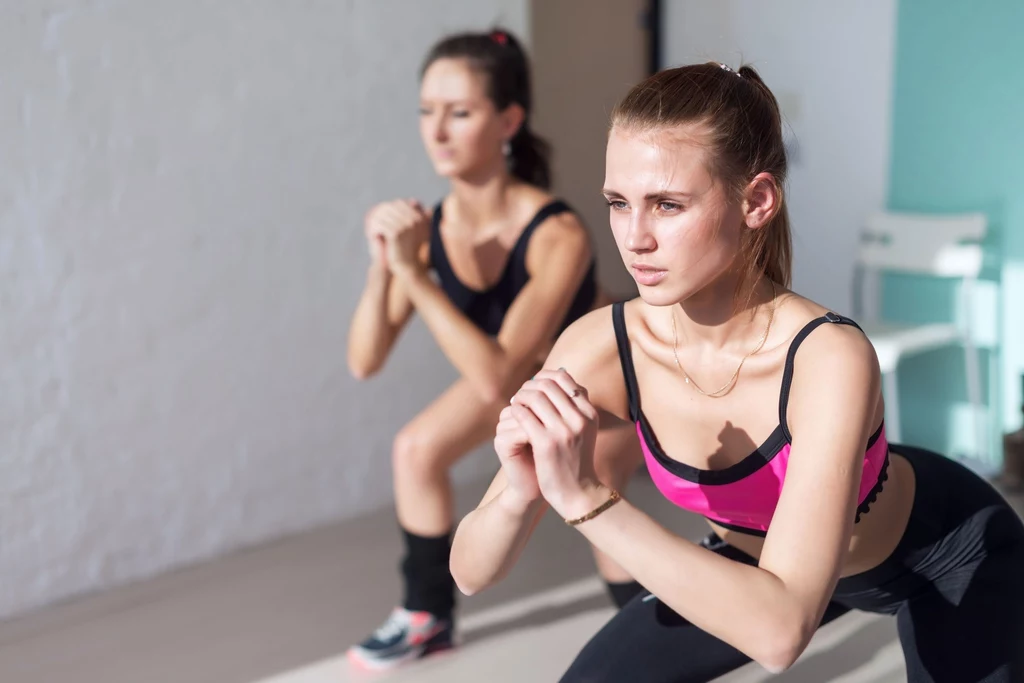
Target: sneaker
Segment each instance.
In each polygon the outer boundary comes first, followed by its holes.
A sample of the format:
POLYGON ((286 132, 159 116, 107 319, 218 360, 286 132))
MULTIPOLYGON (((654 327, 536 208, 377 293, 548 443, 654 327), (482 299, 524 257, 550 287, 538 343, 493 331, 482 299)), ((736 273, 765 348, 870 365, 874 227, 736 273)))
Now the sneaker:
POLYGON ((385 622, 363 642, 350 648, 347 655, 350 662, 363 668, 375 670, 389 669, 436 652, 453 648, 453 624, 451 620, 439 619, 430 613, 410 611, 397 606, 385 622))

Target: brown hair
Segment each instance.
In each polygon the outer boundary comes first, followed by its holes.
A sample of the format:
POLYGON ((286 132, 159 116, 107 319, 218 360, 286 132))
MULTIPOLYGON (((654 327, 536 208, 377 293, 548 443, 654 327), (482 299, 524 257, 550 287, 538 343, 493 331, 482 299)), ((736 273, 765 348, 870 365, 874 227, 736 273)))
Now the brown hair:
POLYGON ((754 69, 749 66, 742 66, 738 72, 718 63, 712 62, 663 70, 649 77, 634 87, 616 106, 611 117, 611 126, 639 132, 675 127, 684 124, 699 124, 707 127, 711 166, 710 171, 737 194, 759 173, 766 172, 773 176, 780 199, 777 210, 766 226, 756 230, 744 230, 741 245, 741 256, 744 265, 737 292, 738 300, 744 292, 749 296, 760 279, 765 277, 786 287, 790 286, 792 251, 790 227, 783 191, 787 170, 787 162, 782 133, 781 115, 777 100, 754 69))

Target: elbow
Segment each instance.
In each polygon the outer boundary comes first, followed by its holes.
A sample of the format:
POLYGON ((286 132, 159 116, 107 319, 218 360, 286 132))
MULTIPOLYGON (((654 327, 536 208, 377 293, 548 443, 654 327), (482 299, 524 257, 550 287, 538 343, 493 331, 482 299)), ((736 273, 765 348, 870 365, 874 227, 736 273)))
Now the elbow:
POLYGON ((347 363, 349 372, 353 378, 359 381, 367 380, 377 374, 380 368, 380 364, 375 362, 371 359, 367 358, 362 354, 350 352, 347 359, 347 363))
POLYGON ((484 403, 488 405, 506 401, 511 395, 508 389, 508 380, 499 369, 485 374, 480 377, 474 383, 477 394, 484 403))
POLYGON ((478 544, 473 543, 472 536, 459 535, 466 521, 475 514, 471 512, 457 529, 453 537, 449 559, 449 572, 453 579, 456 587, 465 596, 469 597, 486 590, 502 579, 503 572, 499 569, 496 575, 487 568, 491 566, 486 557, 480 557, 478 544))
POLYGON ((455 585, 462 594, 468 597, 478 593, 486 587, 473 577, 471 572, 466 572, 467 561, 456 553, 454 543, 449 563, 449 570, 454 580, 455 585))
POLYGON ((758 652, 754 653, 752 658, 767 671, 774 675, 781 674, 793 666, 806 648, 810 637, 804 633, 804 629, 780 624, 774 631, 767 631, 774 635, 763 638, 758 652))
POLYGON ((529 373, 524 377, 524 371, 521 366, 506 356, 497 359, 480 375, 475 383, 478 394, 483 401, 488 404, 499 403, 507 403, 521 386, 524 380, 529 378, 529 373))
POLYGON ((480 591, 482 587, 466 580, 466 577, 462 576, 456 572, 454 566, 450 567, 455 584, 458 589, 464 596, 469 597, 474 595, 480 591))
POLYGON ((789 669, 797 660, 798 654, 794 655, 792 651, 776 651, 755 659, 767 672, 773 675, 780 675, 789 669))
POLYGON ((350 361, 348 364, 349 372, 353 378, 359 381, 363 381, 372 377, 376 373, 375 369, 369 367, 358 363, 350 361))
POLYGON ((479 383, 477 388, 478 394, 483 402, 488 405, 498 403, 502 401, 504 393, 502 386, 497 382, 485 381, 479 383))

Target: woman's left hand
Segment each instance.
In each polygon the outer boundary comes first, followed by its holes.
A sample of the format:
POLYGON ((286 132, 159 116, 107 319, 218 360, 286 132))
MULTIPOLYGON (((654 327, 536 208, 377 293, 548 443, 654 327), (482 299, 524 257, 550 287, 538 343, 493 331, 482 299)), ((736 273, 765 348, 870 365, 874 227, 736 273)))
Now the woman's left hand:
POLYGON ((590 402, 586 389, 577 384, 563 368, 556 371, 542 371, 524 385, 511 400, 511 413, 529 438, 539 487, 544 498, 562 517, 575 517, 588 511, 592 506, 586 492, 600 486, 594 473, 593 459, 598 427, 598 412, 590 402))

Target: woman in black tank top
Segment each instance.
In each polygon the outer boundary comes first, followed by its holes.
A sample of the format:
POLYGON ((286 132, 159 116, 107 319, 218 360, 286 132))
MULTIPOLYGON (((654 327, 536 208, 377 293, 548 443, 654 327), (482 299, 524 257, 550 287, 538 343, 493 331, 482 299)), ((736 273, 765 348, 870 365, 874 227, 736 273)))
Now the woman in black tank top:
MULTIPOLYGON (((499 414, 517 386, 536 372, 559 332, 574 320, 607 301, 596 285, 594 262, 587 231, 569 207, 546 192, 550 182, 546 144, 530 131, 531 92, 527 59, 516 40, 504 30, 485 34, 461 34, 444 39, 430 51, 421 73, 420 130, 435 171, 451 181, 451 193, 430 212, 413 199, 397 199, 372 208, 364 221, 371 258, 366 284, 351 324, 348 353, 351 372, 362 380, 381 370, 401 330, 416 311, 461 377, 399 432, 392 448, 396 505, 406 551, 402 564, 406 595, 382 627, 348 652, 355 664, 382 669, 451 646, 456 589, 448 567, 453 515, 449 469, 459 458, 492 439, 499 414)), ((623 603, 640 589, 616 563, 597 553, 598 565, 616 602, 623 603)), ((610 486, 623 486, 641 458, 638 450, 634 462, 601 469, 600 475, 610 486)), ((619 431, 602 438, 624 441, 632 437, 619 431)))

